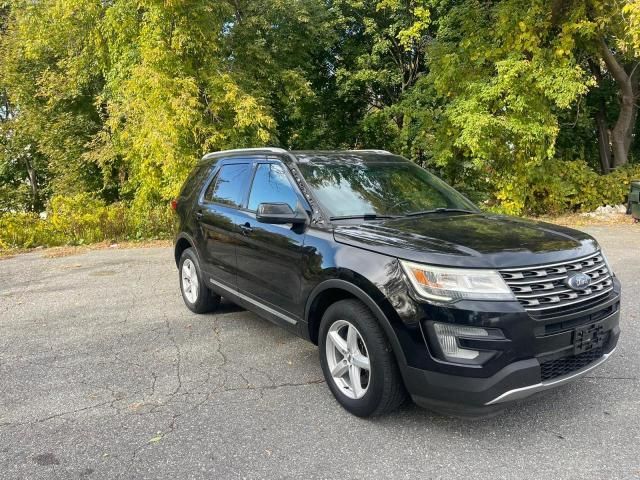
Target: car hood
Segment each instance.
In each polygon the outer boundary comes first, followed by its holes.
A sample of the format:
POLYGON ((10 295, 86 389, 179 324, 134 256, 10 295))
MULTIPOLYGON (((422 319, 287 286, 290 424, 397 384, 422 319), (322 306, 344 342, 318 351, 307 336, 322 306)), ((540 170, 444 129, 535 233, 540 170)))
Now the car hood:
POLYGON ((551 224, 505 216, 484 214, 435 213, 428 215, 363 223, 356 225, 339 225, 334 228, 334 237, 337 242, 412 261, 432 264, 476 268, 504 268, 562 262, 593 253, 599 249, 595 240, 583 232, 551 224))

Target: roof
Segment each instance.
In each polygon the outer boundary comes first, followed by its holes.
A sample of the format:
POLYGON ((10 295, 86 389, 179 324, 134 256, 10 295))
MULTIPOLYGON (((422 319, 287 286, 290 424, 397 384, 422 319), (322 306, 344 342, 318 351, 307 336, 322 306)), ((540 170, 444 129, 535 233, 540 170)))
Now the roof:
POLYGON ((313 164, 324 163, 358 164, 367 163, 394 163, 407 162, 408 160, 403 157, 396 155, 384 150, 337 150, 335 151, 295 151, 291 152, 300 163, 315 163, 313 164))

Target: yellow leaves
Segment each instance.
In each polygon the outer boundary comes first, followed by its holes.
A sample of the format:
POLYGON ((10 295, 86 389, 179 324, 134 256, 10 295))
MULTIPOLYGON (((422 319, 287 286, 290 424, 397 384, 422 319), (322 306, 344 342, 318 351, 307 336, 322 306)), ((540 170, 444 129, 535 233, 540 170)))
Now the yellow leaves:
POLYGON ((138 185, 142 196, 149 200, 160 197, 164 198, 175 193, 187 172, 188 168, 195 160, 193 132, 201 118, 199 110, 199 90, 193 78, 185 77, 176 77, 157 70, 153 67, 140 65, 132 68, 130 79, 122 83, 114 98, 109 105, 110 114, 107 126, 114 136, 120 152, 132 171, 131 181, 138 185))
POLYGON ((376 11, 388 10, 394 12, 398 10, 403 7, 401 0, 379 0, 376 6, 376 11))
POLYGON ((271 133, 275 127, 275 121, 258 99, 244 92, 234 80, 228 75, 223 75, 215 81, 222 90, 223 97, 211 105, 212 112, 218 116, 228 112, 234 131, 233 135, 224 136, 231 146, 248 146, 250 145, 236 143, 235 137, 242 137, 246 135, 245 140, 257 145, 267 143, 271 138, 271 133))
POLYGON ((405 47, 407 50, 411 49, 413 44, 419 41, 425 34, 431 22, 430 12, 427 8, 418 6, 414 9, 413 14, 415 18, 414 23, 407 28, 399 31, 398 35, 398 39, 401 45, 405 47))
POLYGON ((630 0, 621 10, 628 20, 625 26, 626 33, 630 37, 633 49, 635 50, 635 55, 640 57, 640 0, 630 0))
MULTIPOLYGON (((396 25, 394 34, 398 40, 399 44, 408 51, 412 49, 422 39, 431 23, 431 15, 428 7, 429 3, 423 0, 411 0, 407 2, 399 0, 379 0, 376 5, 376 11, 386 11, 389 16, 398 17, 405 17, 408 19, 403 22, 404 28, 399 27, 400 22, 396 25)), ((367 26, 373 33, 377 26, 374 21, 367 26)))

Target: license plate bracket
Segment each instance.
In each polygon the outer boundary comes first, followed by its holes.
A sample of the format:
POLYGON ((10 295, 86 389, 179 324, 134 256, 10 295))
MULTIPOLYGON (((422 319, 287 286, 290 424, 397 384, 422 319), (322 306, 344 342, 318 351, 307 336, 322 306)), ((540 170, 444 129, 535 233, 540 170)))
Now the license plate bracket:
POLYGON ((578 328, 574 331, 574 353, 575 355, 589 351, 603 346, 605 339, 604 329, 602 325, 594 324, 578 328))

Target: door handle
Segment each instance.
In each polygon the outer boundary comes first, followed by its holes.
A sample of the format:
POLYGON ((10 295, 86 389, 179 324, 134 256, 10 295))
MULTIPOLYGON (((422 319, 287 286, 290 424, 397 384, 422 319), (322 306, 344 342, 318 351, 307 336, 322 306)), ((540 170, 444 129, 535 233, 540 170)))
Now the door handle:
POLYGON ((203 212, 201 211, 196 211, 195 214, 196 219, 200 220, 203 216, 203 212))
POLYGON ((240 226, 241 231, 243 235, 249 235, 253 230, 248 222, 246 222, 246 223, 240 226))

